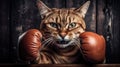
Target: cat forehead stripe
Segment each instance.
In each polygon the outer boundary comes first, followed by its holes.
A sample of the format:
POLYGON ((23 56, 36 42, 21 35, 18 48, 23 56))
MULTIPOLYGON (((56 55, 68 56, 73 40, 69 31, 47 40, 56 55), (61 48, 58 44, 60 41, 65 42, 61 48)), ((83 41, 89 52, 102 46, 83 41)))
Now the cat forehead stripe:
MULTIPOLYGON (((58 18, 59 17, 60 20, 59 21, 61 21, 61 22, 71 22, 71 20, 74 20, 75 18, 69 15, 73 13, 72 10, 69 9, 55 9, 56 15, 55 15, 56 17, 53 18, 58 18), (57 16, 59 16, 57 17, 57 16)), ((57 20, 56 20, 57 21, 57 20)))

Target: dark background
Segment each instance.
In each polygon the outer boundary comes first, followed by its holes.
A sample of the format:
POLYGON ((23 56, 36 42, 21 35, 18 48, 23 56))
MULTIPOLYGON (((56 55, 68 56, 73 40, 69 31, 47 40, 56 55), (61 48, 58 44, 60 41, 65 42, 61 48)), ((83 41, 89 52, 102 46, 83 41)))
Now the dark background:
MULTIPOLYGON (((29 29, 30 29, 34 28, 39 29, 40 21, 41 20, 40 17, 39 12, 36 5, 36 0, 1 0, 0 3, 0 63, 19 63, 18 58, 18 51, 17 53, 18 46, 17 41, 18 43, 18 38, 21 34, 29 29)), ((86 31, 91 31, 101 34, 105 37, 106 41, 106 63, 120 63, 120 4, 120 0, 90 0, 91 2, 90 6, 85 18, 86 23, 87 27, 86 31)), ((67 8, 74 7, 79 8, 82 4, 86 2, 88 0, 42 0, 45 4, 51 8, 67 8)))

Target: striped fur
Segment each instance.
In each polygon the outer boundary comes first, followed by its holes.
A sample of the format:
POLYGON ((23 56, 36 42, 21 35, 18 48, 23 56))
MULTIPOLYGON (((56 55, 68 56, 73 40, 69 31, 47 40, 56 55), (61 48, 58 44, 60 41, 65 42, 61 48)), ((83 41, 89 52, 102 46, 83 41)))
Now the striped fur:
POLYGON ((60 9, 56 8, 51 8, 51 9, 49 8, 43 3, 39 0, 37 1, 37 5, 40 12, 41 18, 42 16, 42 21, 40 25, 40 31, 41 31, 43 35, 42 46, 40 50, 40 55, 36 60, 35 62, 39 64, 49 64, 53 63, 53 64, 70 63, 78 63, 82 60, 80 59, 82 56, 79 50, 80 50, 80 42, 79 37, 80 33, 83 33, 85 31, 86 27, 84 19, 84 17, 86 13, 90 2, 88 1, 84 4, 83 5, 83 6, 77 9, 73 8, 66 9, 64 8, 60 9))

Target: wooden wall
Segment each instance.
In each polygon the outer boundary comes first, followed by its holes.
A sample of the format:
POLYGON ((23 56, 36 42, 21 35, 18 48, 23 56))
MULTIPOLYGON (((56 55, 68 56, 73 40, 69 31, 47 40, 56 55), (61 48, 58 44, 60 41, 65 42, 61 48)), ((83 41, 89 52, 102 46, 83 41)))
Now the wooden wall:
MULTIPOLYGON (((0 40, 0 63, 18 63, 18 57, 17 52, 18 46, 17 41, 20 34, 21 36, 21 34, 29 29, 30 29, 34 28, 39 29, 40 20, 41 20, 38 10, 37 6, 36 5, 36 0, 2 0, 0 8, 0 35, 1 33, 0 40)), ((120 2, 119 0, 90 0, 91 2, 90 6, 86 15, 85 19, 87 27, 87 29, 85 30, 95 32, 99 34, 101 34, 105 37, 106 41, 106 62, 109 63, 120 63, 120 42, 120 22, 120 14, 119 10, 120 10, 119 6, 120 2)), ((88 0, 42 0, 45 4, 51 8, 69 8, 74 7, 78 8, 79 7, 88 0)))

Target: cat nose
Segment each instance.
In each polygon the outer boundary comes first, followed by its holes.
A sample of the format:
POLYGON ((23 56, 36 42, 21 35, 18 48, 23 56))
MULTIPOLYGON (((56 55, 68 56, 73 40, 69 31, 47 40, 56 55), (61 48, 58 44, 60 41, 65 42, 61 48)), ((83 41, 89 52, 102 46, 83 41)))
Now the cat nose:
POLYGON ((66 35, 66 33, 65 32, 61 32, 60 35, 63 40, 66 35))

